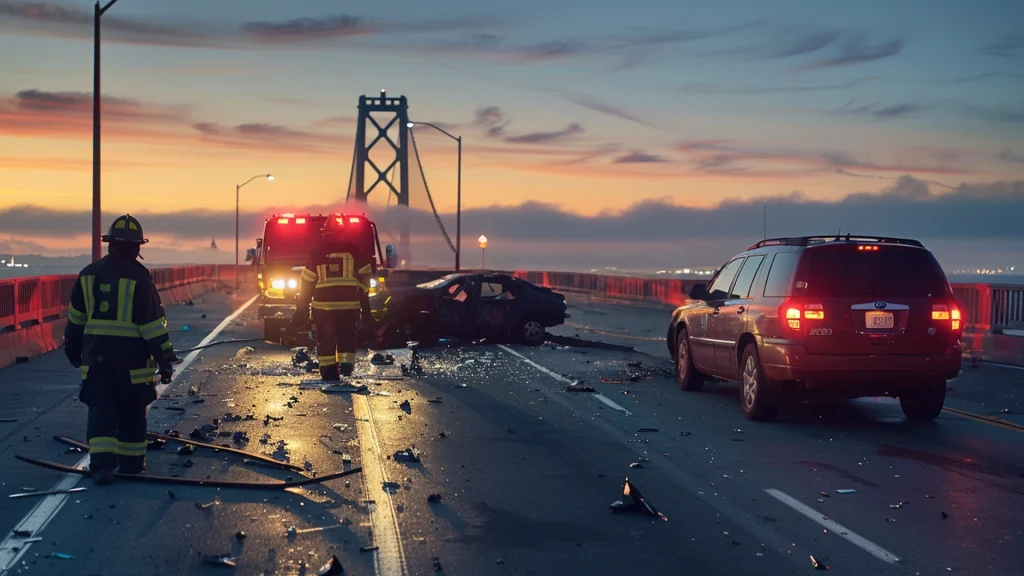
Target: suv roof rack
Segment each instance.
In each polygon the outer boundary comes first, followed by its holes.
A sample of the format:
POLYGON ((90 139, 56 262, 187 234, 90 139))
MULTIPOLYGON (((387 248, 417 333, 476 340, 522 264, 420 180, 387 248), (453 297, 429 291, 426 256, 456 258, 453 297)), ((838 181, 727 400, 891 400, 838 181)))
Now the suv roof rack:
POLYGON ((769 246, 807 246, 832 242, 870 242, 905 245, 924 248, 923 244, 919 241, 911 239, 890 237, 855 235, 849 233, 845 235, 811 236, 765 239, 749 247, 748 250, 769 246))

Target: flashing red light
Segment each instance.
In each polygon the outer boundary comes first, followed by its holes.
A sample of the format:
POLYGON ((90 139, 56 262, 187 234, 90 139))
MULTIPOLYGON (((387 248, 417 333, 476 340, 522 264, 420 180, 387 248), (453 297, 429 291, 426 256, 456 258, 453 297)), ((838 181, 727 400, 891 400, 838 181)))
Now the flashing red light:
POLYGON ((878 251, 879 249, 880 248, 876 245, 858 245, 858 251, 878 251))
POLYGON ((286 224, 289 222, 288 218, 279 218, 277 222, 280 224, 286 224))
POLYGON ((306 223, 306 219, 304 218, 297 218, 295 221, 296 224, 304 224, 306 223))
POLYGON ((349 220, 350 223, 359 223, 360 221, 361 220, 357 217, 350 217, 349 220))

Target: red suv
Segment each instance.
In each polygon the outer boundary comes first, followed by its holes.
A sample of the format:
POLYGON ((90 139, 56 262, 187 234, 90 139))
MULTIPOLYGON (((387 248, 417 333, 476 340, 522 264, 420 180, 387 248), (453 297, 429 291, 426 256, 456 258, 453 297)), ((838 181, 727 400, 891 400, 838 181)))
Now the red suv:
POLYGON ((947 381, 961 371, 961 308, 937 260, 920 242, 906 239, 844 236, 786 238, 762 240, 724 265, 707 286, 695 285, 688 304, 673 311, 667 341, 675 362, 677 377, 681 390, 699 390, 708 376, 741 382, 741 407, 751 420, 773 420, 785 396, 800 392, 832 392, 850 397, 877 396, 898 397, 905 415, 912 420, 932 420, 943 410, 947 381))

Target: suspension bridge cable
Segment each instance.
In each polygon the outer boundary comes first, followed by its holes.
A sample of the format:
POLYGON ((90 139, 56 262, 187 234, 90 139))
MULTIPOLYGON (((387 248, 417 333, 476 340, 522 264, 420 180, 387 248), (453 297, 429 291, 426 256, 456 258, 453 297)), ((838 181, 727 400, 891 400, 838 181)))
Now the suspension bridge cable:
POLYGON ((431 194, 429 188, 418 150, 414 134, 414 131, 410 130, 408 133, 412 143, 418 168, 421 175, 428 199, 434 215, 437 222, 447 243, 453 254, 457 251, 449 236, 437 211, 431 194))
POLYGON ((352 161, 350 171, 350 177, 347 191, 346 196, 346 204, 348 203, 352 194, 352 189, 354 180, 354 176, 357 156, 356 147, 359 143, 355 143, 353 148, 352 161))

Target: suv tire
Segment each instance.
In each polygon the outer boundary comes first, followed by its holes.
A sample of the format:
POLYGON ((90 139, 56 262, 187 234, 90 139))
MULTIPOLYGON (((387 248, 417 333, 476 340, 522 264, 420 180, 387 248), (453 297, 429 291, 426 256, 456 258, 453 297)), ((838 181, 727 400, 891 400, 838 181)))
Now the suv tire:
POLYGON ((741 408, 748 419, 756 421, 772 421, 776 416, 781 406, 782 396, 782 388, 781 383, 767 378, 762 369, 756 344, 752 343, 746 346, 741 357, 740 366, 740 392, 741 408))
POLYGON ((936 419, 943 409, 946 393, 946 381, 939 381, 929 383, 924 386, 904 391, 899 396, 899 402, 904 413, 908 419, 916 421, 930 421, 936 419))
POLYGON ((518 321, 512 331, 513 338, 527 345, 536 346, 543 344, 547 336, 545 328, 539 319, 532 317, 528 317, 518 321))
POLYGON ((706 380, 706 376, 699 371, 693 361, 689 342, 687 330, 685 326, 680 328, 676 341, 675 359, 676 377, 680 389, 686 391, 697 391, 702 388, 706 380))

